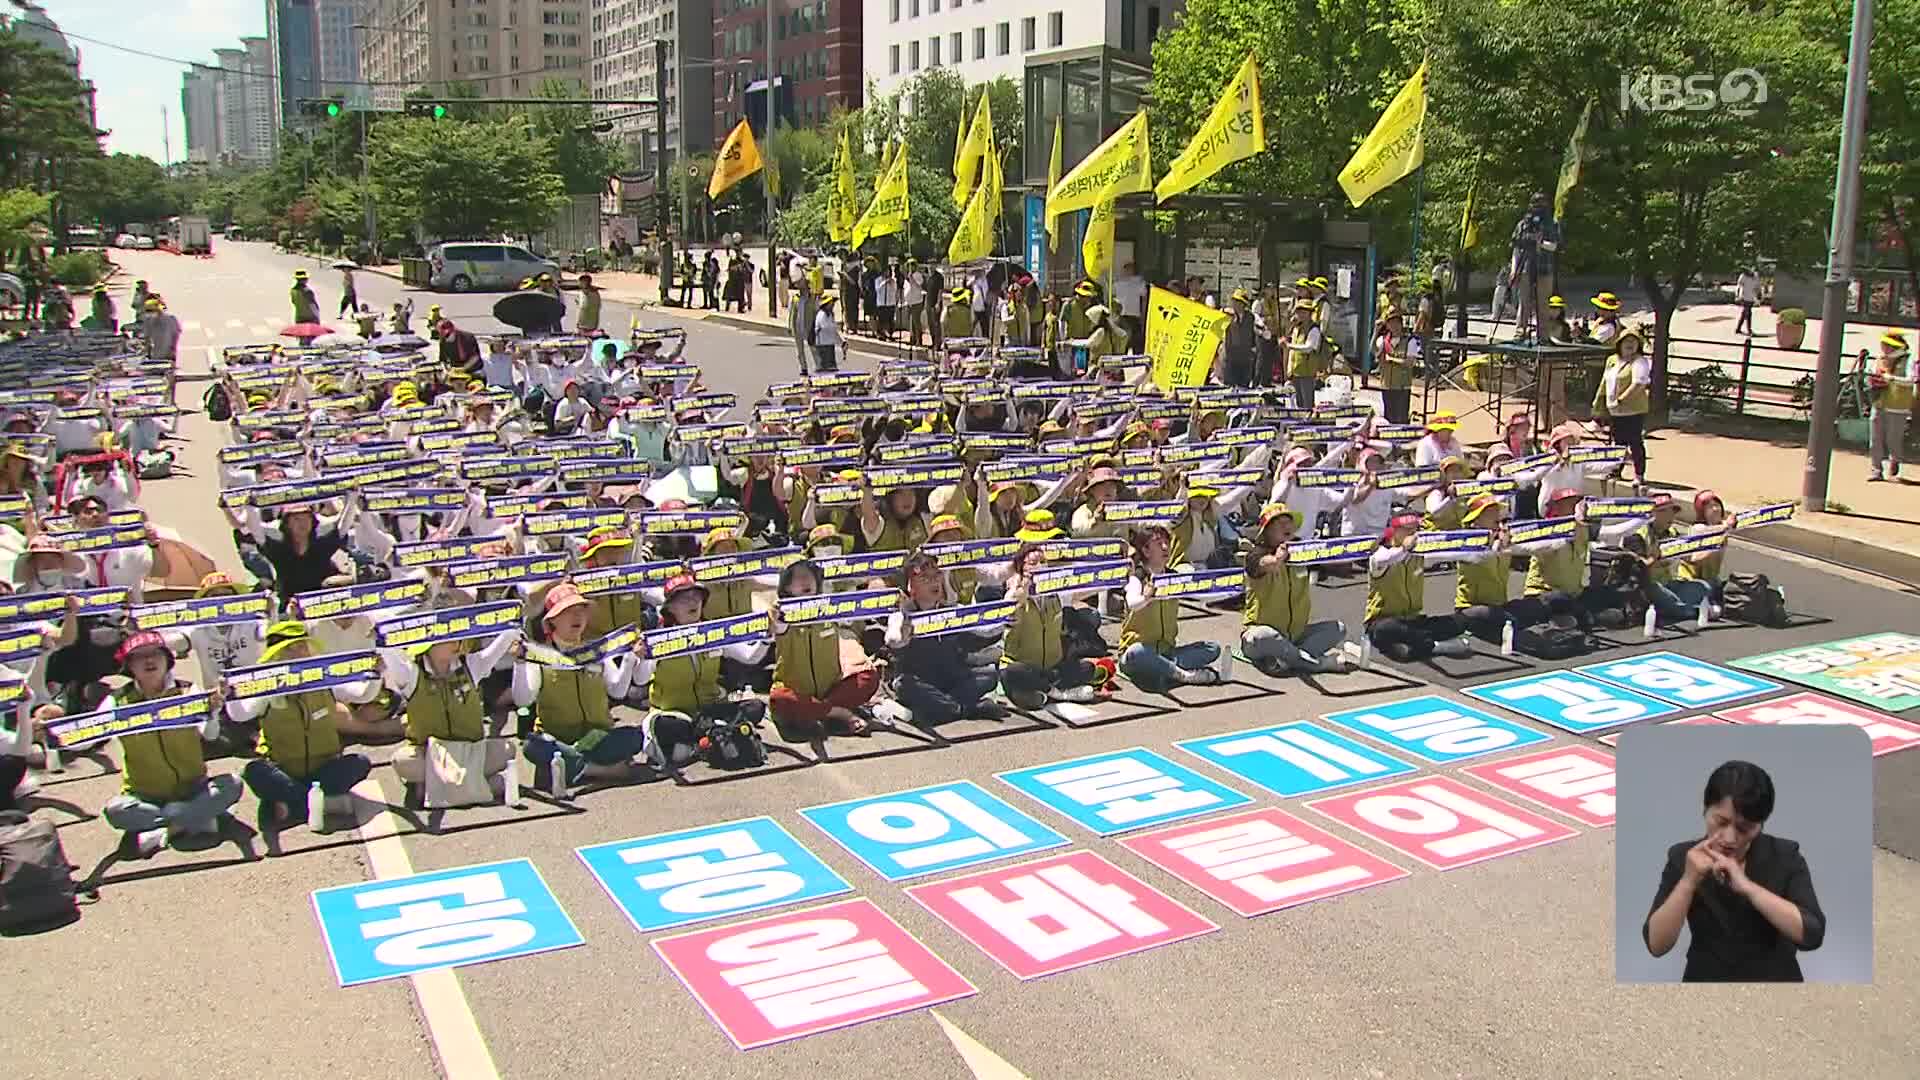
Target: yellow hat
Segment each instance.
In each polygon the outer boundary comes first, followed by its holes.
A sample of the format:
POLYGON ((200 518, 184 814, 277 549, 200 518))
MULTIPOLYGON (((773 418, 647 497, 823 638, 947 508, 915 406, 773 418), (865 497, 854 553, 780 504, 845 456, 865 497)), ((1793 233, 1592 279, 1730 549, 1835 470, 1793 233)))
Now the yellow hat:
POLYGON ((1548 306, 1553 309, 1564 309, 1566 305, 1564 298, 1559 295, 1552 295, 1548 301, 1548 306))
POLYGON ((1290 518, 1296 530, 1300 527, 1304 519, 1303 513, 1293 509, 1284 503, 1274 503, 1269 505, 1262 510, 1259 520, 1259 526, 1262 531, 1276 518, 1284 515, 1290 518))
POLYGON ((271 663, 287 650, 297 643, 311 639, 305 623, 293 619, 272 624, 267 630, 265 636, 265 647, 260 655, 260 663, 271 663))
POLYGON ((1456 414, 1448 409, 1434 412, 1425 425, 1428 431, 1456 431, 1460 425, 1456 414))
POLYGON ((145 311, 156 312, 163 309, 163 305, 161 301, 157 299, 149 299, 144 302, 143 307, 145 311))
POLYGON ((806 545, 809 550, 815 547, 829 543, 842 542, 847 538, 832 523, 824 523, 815 526, 808 533, 806 545))
POLYGON ((831 290, 827 290, 821 294, 818 302, 822 305, 830 305, 836 303, 838 298, 837 292, 831 290))
POLYGON ((1027 513, 1024 519, 1022 528, 1015 533, 1015 539, 1025 542, 1036 543, 1058 538, 1064 535, 1063 531, 1057 527, 1055 516, 1051 510, 1037 509, 1027 513))
POLYGON ((1243 303, 1251 303, 1251 299, 1244 289, 1235 288, 1230 295, 1230 300, 1243 303))
POLYGON ((1897 330, 1889 330, 1882 334, 1879 340, 1881 345, 1892 348, 1904 350, 1909 346, 1904 332, 1897 330))
POLYGON ((708 532, 703 538, 701 548, 702 554, 711 554, 716 546, 721 543, 731 542, 738 546, 740 538, 737 532, 733 529, 725 527, 716 527, 708 532))
POLYGON ((1474 496, 1467 505, 1462 517, 1462 522, 1471 522, 1488 510, 1496 508, 1504 508, 1504 501, 1497 495, 1488 492, 1474 496))
POLYGON ((1597 309, 1610 312, 1619 310, 1621 303, 1617 295, 1609 291, 1604 291, 1591 298, 1592 305, 1597 309))
POLYGON ((293 278, 296 280, 303 280, 309 278, 309 273, 304 269, 296 269, 293 273, 293 278))
POLYGON ((581 560, 589 559, 602 550, 631 547, 634 541, 626 531, 615 526, 602 526, 591 531, 588 536, 588 541, 581 553, 581 560))
POLYGON ((1202 485, 1189 488, 1187 494, 1188 500, 1201 499, 1210 499, 1215 498, 1221 493, 1219 488, 1202 485))
POLYGON ((942 515, 933 519, 929 524, 926 535, 929 540, 936 536, 948 531, 958 531, 964 535, 967 531, 965 526, 957 516, 951 515, 942 515))
POLYGON ((1082 297, 1092 297, 1098 294, 1098 289, 1091 282, 1083 281, 1076 285, 1075 290, 1075 295, 1082 297))

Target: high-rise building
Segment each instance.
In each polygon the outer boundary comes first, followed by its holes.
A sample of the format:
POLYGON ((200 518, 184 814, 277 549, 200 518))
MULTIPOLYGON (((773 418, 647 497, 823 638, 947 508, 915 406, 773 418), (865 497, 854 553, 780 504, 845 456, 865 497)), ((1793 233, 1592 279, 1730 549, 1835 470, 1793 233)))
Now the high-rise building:
POLYGON ((273 96, 274 130, 297 121, 299 99, 322 97, 319 70, 315 0, 265 0, 267 38, 275 66, 277 91, 273 96))
POLYGON ((0 16, 0 25, 7 25, 22 40, 38 44, 59 55, 84 85, 90 124, 97 127, 93 83, 81 76, 81 55, 42 6, 29 0, 15 0, 16 14, 0 16))
MULTIPOLYGON (((713 144, 711 90, 712 0, 592 0, 590 85, 595 99, 615 100, 665 99, 667 148, 670 156, 679 154, 683 145, 692 153, 703 153, 713 144), (667 40, 667 67, 664 94, 656 84, 655 40, 667 40)), ((613 118, 614 138, 637 145, 641 170, 654 169, 656 122, 652 112, 631 106, 609 106, 596 112, 613 118)))
POLYGON ((360 62, 357 36, 360 32, 353 28, 358 21, 362 0, 315 0, 318 76, 323 97, 338 94, 351 94, 360 81, 360 62))
POLYGON ((182 76, 181 105, 186 135, 186 161, 198 164, 213 164, 221 160, 221 134, 218 121, 220 89, 219 85, 220 73, 196 63, 182 76))
POLYGON ((265 164, 273 159, 276 135, 275 120, 277 107, 273 53, 267 38, 241 38, 240 48, 215 50, 216 65, 213 70, 201 69, 212 80, 212 130, 218 137, 202 144, 210 147, 209 156, 212 163, 232 165, 265 164))
POLYGON ((1006 77, 1020 85, 1027 55, 1101 45, 1146 58, 1158 33, 1185 7, 1184 0, 1049 0, 1036 9, 1023 0, 859 0, 865 4, 866 47, 863 78, 878 94, 893 94, 923 70, 950 67, 971 85, 1006 77))
POLYGON ((534 97, 548 81, 557 81, 584 95, 587 82, 590 39, 587 14, 588 0, 451 0, 445 5, 425 0, 362 0, 357 30, 360 78, 372 85, 376 100, 450 83, 462 83, 489 97, 534 97))
POLYGON ((862 101, 863 0, 714 0, 713 130, 717 141, 743 118, 750 118, 756 132, 764 127, 769 22, 767 4, 773 4, 772 32, 776 119, 799 126, 817 126, 835 111, 858 108, 862 101))

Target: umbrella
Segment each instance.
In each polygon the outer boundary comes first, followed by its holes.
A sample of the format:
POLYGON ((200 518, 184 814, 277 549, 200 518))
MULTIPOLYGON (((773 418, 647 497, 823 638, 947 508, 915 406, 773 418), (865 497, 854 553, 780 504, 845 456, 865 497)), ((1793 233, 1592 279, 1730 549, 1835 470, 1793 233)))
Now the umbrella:
POLYGON ((154 525, 153 530, 157 535, 157 554, 163 553, 168 566, 166 578, 148 578, 148 588, 179 588, 196 589, 202 578, 216 569, 213 560, 180 537, 179 533, 168 527, 154 525))
POLYGON ((366 339, 356 334, 337 332, 322 335, 312 340, 311 344, 316 347, 341 346, 361 345, 366 343, 366 339))
POLYGON ((426 347, 429 343, 425 338, 410 333, 397 335, 391 334, 377 336, 372 343, 375 348, 382 351, 404 351, 426 347))
POLYGON ((340 270, 359 269, 358 264, 350 260, 340 259, 331 264, 332 269, 340 270))
POLYGON ((565 317, 565 305, 561 300, 543 292, 529 290, 506 296, 495 304, 492 315, 501 322, 525 331, 531 328, 552 326, 565 317))
POLYGON ((335 333, 333 328, 317 323, 297 323, 284 328, 279 332, 279 336, 291 337, 305 341, 325 335, 335 333))

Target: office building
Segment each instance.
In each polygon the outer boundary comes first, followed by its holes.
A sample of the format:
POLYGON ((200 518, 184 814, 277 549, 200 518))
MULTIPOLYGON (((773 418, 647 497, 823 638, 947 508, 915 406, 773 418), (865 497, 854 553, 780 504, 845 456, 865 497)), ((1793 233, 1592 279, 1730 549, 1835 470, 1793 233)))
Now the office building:
MULTIPOLYGON (((667 151, 676 156, 685 147, 698 154, 712 146, 712 0, 592 0, 590 77, 591 97, 604 100, 665 99, 667 151), (668 44, 665 94, 655 85, 656 63, 654 41, 664 38, 668 44)), ((627 106, 608 106, 595 112, 611 119, 614 139, 637 147, 635 159, 644 173, 654 170, 655 116, 651 110, 627 106)))
POLYGON ((197 63, 182 75, 181 107, 186 137, 186 160, 193 164, 209 165, 219 161, 221 145, 219 125, 219 73, 197 63))
POLYGON ((863 9, 859 0, 715 0, 713 19, 713 130, 716 141, 749 115, 757 133, 764 126, 764 97, 767 75, 768 3, 772 3, 773 72, 776 86, 776 114, 780 122, 805 127, 823 124, 835 111, 857 109, 863 101, 862 60, 863 9))
POLYGON ((375 101, 395 102, 410 89, 428 89, 450 83, 466 84, 484 97, 531 97, 550 81, 558 81, 573 91, 585 93, 589 49, 588 0, 450 0, 445 4, 423 0, 362 0, 358 48, 360 78, 372 84, 375 101))
POLYGON ((878 94, 894 94, 923 70, 950 67, 970 85, 1005 77, 1020 85, 1028 55, 1103 45, 1147 60, 1154 39, 1184 7, 1184 0, 993 0, 861 0, 865 5, 865 79, 878 94))
MULTIPOLYGON (((210 164, 247 165, 267 164, 272 160, 276 143, 275 119, 278 107, 273 53, 267 37, 241 38, 240 48, 215 50, 215 69, 192 69, 183 80, 183 104, 195 72, 211 81, 212 116, 209 136, 200 143, 207 151, 210 164)), ((189 133, 189 155, 195 142, 189 133)))

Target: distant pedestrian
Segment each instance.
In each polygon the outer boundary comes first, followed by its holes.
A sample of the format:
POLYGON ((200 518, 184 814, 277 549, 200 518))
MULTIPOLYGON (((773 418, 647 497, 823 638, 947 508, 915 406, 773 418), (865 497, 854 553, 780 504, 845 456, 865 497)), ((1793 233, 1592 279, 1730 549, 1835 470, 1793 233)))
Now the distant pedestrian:
POLYGON ((836 295, 830 291, 821 297, 819 310, 816 315, 810 341, 814 348, 818 372, 829 372, 837 370, 837 351, 842 341, 835 315, 836 295))
POLYGON ((351 268, 341 267, 343 294, 337 313, 338 316, 347 316, 357 311, 359 307, 354 273, 351 268))
POLYGON ((290 289, 290 300, 292 307, 292 322, 296 324, 316 324, 320 318, 317 297, 310 285, 308 272, 303 269, 298 269, 293 272, 293 283, 290 289))
POLYGON ((1869 379, 1872 398, 1870 414, 1870 481, 1881 481, 1888 476, 1898 479, 1907 426, 1916 398, 1915 372, 1905 333, 1899 330, 1889 330, 1880 337, 1881 355, 1869 379), (1883 463, 1890 467, 1883 477, 1883 463))
POLYGON ((578 280, 578 285, 581 296, 581 303, 577 318, 577 333, 594 337, 600 333, 600 322, 602 302, 601 290, 596 286, 591 274, 581 274, 578 280))
POLYGON ((1752 320, 1753 309, 1759 300, 1760 280, 1754 268, 1743 268, 1737 279, 1735 287, 1736 300, 1740 306, 1741 311, 1735 327, 1735 333, 1749 336, 1753 335, 1752 320))

